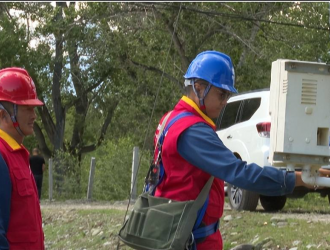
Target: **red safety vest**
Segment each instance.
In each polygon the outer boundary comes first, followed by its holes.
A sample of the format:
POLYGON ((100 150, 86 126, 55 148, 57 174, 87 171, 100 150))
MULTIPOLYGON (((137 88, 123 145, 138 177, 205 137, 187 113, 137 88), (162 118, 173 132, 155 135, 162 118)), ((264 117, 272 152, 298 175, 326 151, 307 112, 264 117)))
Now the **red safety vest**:
MULTIPOLYGON (((206 173, 183 159, 179 154, 177 150, 177 142, 180 135, 184 130, 193 125, 201 122, 209 125, 215 130, 214 124, 207 121, 200 114, 201 112, 196 105, 195 105, 185 97, 179 101, 172 112, 167 122, 167 125, 171 119, 180 113, 185 112, 190 112, 194 114, 193 116, 189 116, 182 118, 175 122, 169 130, 164 140, 162 148, 162 160, 165 172, 162 183, 156 188, 155 196, 165 197, 171 199, 181 201, 192 200, 196 199, 201 190, 210 177, 210 174, 206 173)), ((222 180, 215 178, 210 191, 209 202, 203 221, 205 225, 209 225, 219 220, 223 213, 224 199, 224 183, 222 180)), ((219 230, 217 232, 209 236, 201 243, 197 244, 197 250, 217 250, 222 249, 222 239, 219 230)), ((160 122, 161 125, 164 115, 160 122)), ((159 131, 157 129, 156 134, 157 135, 159 131)))
POLYGON ((8 167, 11 180, 12 190, 10 209, 10 214, 8 230, 6 236, 11 250, 44 250, 44 236, 42 228, 42 221, 39 201, 38 199, 37 190, 33 176, 29 166, 29 153, 22 145, 14 149, 8 145, 7 141, 0 137, 0 152, 8 167))

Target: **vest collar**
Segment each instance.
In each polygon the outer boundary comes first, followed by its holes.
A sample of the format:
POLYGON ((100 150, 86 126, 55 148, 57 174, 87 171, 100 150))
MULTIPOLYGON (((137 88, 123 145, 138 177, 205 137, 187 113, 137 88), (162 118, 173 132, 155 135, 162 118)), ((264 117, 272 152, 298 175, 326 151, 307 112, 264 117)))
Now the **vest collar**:
POLYGON ((12 149, 13 150, 21 149, 21 145, 20 145, 8 134, 2 130, 0 128, 0 136, 12 149))
POLYGON ((211 118, 210 118, 205 114, 204 114, 194 101, 186 96, 183 96, 181 99, 184 103, 188 105, 196 112, 208 123, 214 127, 216 127, 214 123, 211 118))

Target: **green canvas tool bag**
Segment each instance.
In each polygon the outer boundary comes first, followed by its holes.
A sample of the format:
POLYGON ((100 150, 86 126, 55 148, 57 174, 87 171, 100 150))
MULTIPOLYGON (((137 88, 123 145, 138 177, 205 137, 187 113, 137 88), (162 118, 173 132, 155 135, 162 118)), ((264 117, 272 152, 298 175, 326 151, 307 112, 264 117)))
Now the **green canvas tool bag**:
POLYGON ((212 176, 205 185, 196 200, 184 201, 177 201, 161 197, 157 197, 153 196, 148 193, 144 193, 138 197, 129 218, 124 224, 119 233, 120 240, 134 249, 143 250, 180 250, 189 249, 194 240, 192 236, 192 230, 197 218, 198 211, 203 205, 209 193, 214 177, 212 176))

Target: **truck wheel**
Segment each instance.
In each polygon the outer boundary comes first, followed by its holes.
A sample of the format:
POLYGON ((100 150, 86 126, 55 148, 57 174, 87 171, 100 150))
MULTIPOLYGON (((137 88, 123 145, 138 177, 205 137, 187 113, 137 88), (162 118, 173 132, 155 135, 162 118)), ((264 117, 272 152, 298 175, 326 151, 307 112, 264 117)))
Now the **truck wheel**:
POLYGON ((259 196, 259 194, 239 188, 228 183, 227 192, 229 200, 230 207, 234 210, 240 210, 255 211, 258 204, 259 196))
POLYGON ((287 198, 286 196, 266 196, 260 195, 260 202, 265 211, 278 211, 282 209, 285 205, 287 198))

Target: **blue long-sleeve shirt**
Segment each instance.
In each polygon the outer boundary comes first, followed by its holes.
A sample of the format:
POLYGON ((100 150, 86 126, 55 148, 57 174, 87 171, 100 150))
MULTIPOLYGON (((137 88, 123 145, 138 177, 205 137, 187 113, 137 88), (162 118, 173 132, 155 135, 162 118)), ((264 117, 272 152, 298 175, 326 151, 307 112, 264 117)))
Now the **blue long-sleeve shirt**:
POLYGON ((179 154, 186 160, 193 165, 214 176, 240 188, 255 192, 261 194, 271 196, 278 196, 287 194, 293 191, 295 184, 295 173, 283 171, 276 168, 267 166, 263 167, 253 163, 251 164, 236 158, 234 154, 223 144, 211 127, 203 123, 198 123, 185 130, 179 137, 177 145, 179 154))
POLYGON ((9 249, 9 245, 8 241, 6 237, 6 233, 8 229, 10 213, 11 193, 11 184, 9 172, 8 168, 6 164, 1 155, 0 156, 0 250, 5 250, 9 249))

